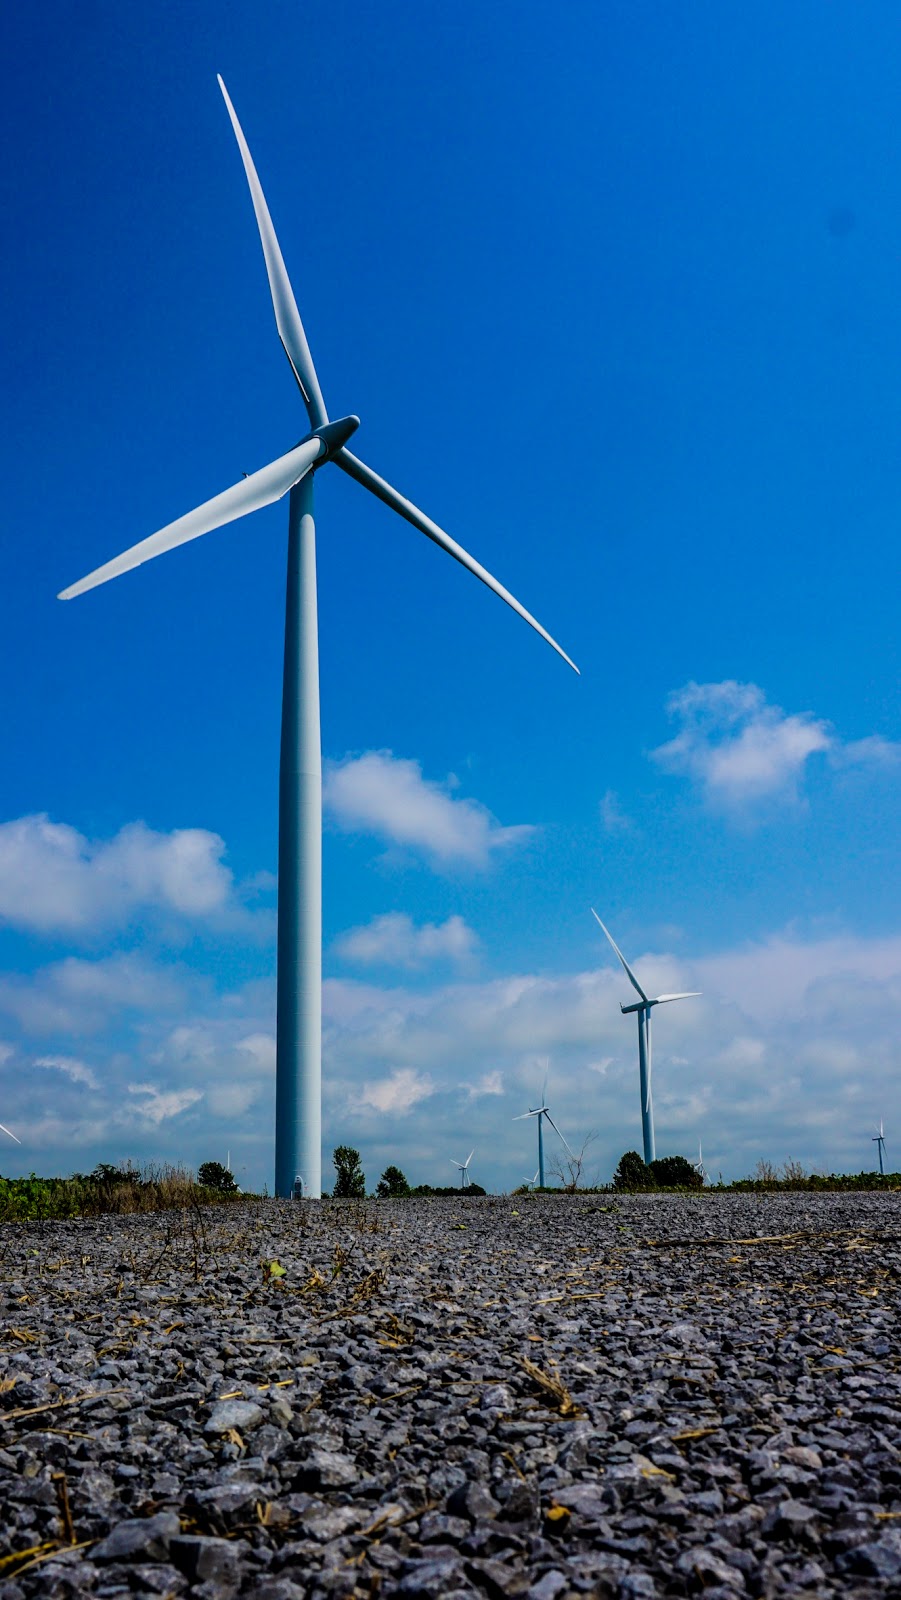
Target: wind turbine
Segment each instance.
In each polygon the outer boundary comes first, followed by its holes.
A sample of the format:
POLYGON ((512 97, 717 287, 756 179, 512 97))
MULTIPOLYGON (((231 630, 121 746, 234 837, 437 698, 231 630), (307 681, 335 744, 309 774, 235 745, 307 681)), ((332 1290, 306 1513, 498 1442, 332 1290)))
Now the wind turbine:
POLYGON ((703 1185, 706 1181, 706 1170, 703 1165, 701 1141, 699 1139, 699 1150, 698 1161, 694 1165, 694 1169, 699 1175, 703 1185))
POLYGON ((63 590, 59 598, 70 599, 151 559, 290 494, 279 796, 275 1190, 280 1197, 292 1194, 298 1174, 309 1197, 321 1197, 321 752, 313 478, 330 461, 413 525, 500 596, 578 672, 570 658, 519 601, 434 522, 345 447, 360 423, 355 414, 330 422, 268 207, 240 124, 221 78, 219 82, 244 165, 263 250, 277 329, 307 411, 310 430, 291 450, 63 590))
POLYGON ((536 1172, 532 1178, 527 1178, 523 1180, 528 1190, 531 1191, 538 1181, 539 1175, 539 1170, 536 1168, 536 1172))
POLYGON ((883 1121, 881 1118, 878 1133, 873 1136, 873 1142, 877 1143, 878 1150, 880 1175, 884 1175, 884 1153, 885 1143, 883 1131, 883 1121))
POLYGON ((633 987, 640 997, 639 1002, 620 1006, 623 1014, 636 1013, 638 1021, 640 1083, 642 1129, 645 1163, 650 1164, 655 1158, 655 1145, 651 1083, 651 1009, 658 1004, 698 996, 701 992, 691 992, 661 995, 655 998, 649 997, 642 988, 611 935, 592 907, 593 914, 621 963, 633 987))
POLYGON ((562 1142, 569 1155, 575 1160, 573 1153, 564 1137, 552 1119, 546 1100, 546 1088, 547 1078, 541 1098, 543 1103, 537 1108, 531 1108, 525 1113, 519 1115, 512 1120, 525 1120, 532 1117, 538 1117, 538 1170, 536 1174, 540 1189, 545 1187, 543 1129, 543 1119, 546 1118, 562 1142))
POLYGON ((466 1187, 471 1181, 468 1170, 474 1151, 472 1150, 465 1163, 462 1164, 451 1158, 451 1163, 460 1170, 461 1178, 461 1189, 466 1187))

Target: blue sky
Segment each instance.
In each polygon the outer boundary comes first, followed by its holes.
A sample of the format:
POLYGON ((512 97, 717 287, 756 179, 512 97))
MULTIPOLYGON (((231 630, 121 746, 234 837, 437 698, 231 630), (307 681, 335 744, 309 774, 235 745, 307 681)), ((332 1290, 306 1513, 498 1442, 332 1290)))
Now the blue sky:
POLYGON ((660 1017, 654 1040, 658 1148, 692 1152, 701 1138, 710 1170, 741 1175, 761 1156, 859 1170, 880 1114, 892 1147, 901 993, 897 528, 901 525, 901 141, 897 126, 901 21, 891 5, 563 5, 431 6, 216 6, 201 0, 187 10, 35 4, 14 17, 2 72, 5 420, 0 819, 0 1116, 24 1141, 2 1151, 2 1171, 66 1171, 105 1159, 232 1159, 250 1185, 271 1182, 275 843, 286 508, 272 507, 64 607, 58 589, 291 446, 307 425, 274 329, 252 207, 214 74, 224 74, 259 169, 332 415, 359 412, 358 453, 436 519, 536 613, 583 669, 580 680, 485 589, 337 471, 317 478, 325 800, 325 1144, 357 1143, 371 1179, 392 1159, 420 1181, 442 1181, 475 1144, 474 1176, 500 1187, 534 1170, 530 1130, 510 1119, 537 1094, 549 1057, 551 1106, 572 1144, 596 1130, 591 1167, 602 1175, 639 1139, 634 1024, 618 1012, 628 995, 587 909, 594 903, 648 981, 705 993, 660 1017))

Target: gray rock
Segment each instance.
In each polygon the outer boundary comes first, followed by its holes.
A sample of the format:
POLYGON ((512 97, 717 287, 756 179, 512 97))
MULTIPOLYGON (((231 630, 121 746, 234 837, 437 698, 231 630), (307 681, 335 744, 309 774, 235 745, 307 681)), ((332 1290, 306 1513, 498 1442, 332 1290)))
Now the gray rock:
POLYGON ((214 1405, 204 1429, 205 1433, 212 1436, 223 1435, 232 1430, 242 1434, 251 1431, 262 1423, 264 1415, 262 1407, 254 1401, 236 1399, 218 1402, 214 1405))
POLYGON ((181 1571, 191 1584, 211 1582, 226 1589, 234 1589, 240 1581, 240 1560, 242 1552, 246 1551, 246 1546, 222 1538, 190 1535, 173 1539, 170 1548, 172 1563, 181 1571))
POLYGON ((172 1540, 180 1534, 179 1517, 173 1512, 164 1511, 148 1518, 127 1519, 119 1522, 103 1540, 91 1550, 91 1560, 102 1565, 123 1562, 143 1562, 166 1561, 169 1557, 172 1540))

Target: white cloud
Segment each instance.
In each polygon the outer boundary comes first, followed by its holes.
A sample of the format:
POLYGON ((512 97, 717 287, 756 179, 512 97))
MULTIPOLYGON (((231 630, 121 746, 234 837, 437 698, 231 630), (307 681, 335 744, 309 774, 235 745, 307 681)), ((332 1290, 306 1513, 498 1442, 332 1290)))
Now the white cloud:
POLYGON ((466 1092, 467 1101, 471 1103, 487 1096, 501 1096, 504 1092, 503 1074, 498 1069, 484 1073, 477 1082, 460 1085, 466 1092))
MULTIPOLYGON (((195 1089, 163 1090, 151 1083, 127 1085, 129 1095, 142 1097, 141 1103, 132 1108, 137 1118, 156 1127, 162 1123, 180 1115, 203 1098, 202 1091, 195 1089)), ((124 1114, 127 1120, 128 1114, 127 1109, 124 1114)))
POLYGON ((184 1001, 185 985, 178 973, 155 966, 135 955, 122 954, 95 961, 70 956, 28 975, 10 975, 0 979, 0 1012, 16 1019, 26 1032, 47 1036, 62 1034, 72 1038, 104 1030, 122 1011, 167 1011, 184 1001))
POLYGON ((768 704, 762 690, 755 684, 727 680, 717 683, 690 683, 669 697, 667 711, 683 725, 675 738, 652 752, 652 758, 666 770, 688 776, 701 785, 709 802, 725 807, 742 806, 768 796, 796 796, 805 764, 813 754, 830 750, 835 740, 829 725, 808 713, 786 714, 780 707, 768 704))
POLYGON ((387 1078, 364 1084, 360 1096, 362 1104, 380 1112, 403 1116, 409 1113, 417 1103, 432 1096, 435 1092, 435 1086, 429 1077, 419 1073, 414 1068, 400 1068, 393 1071, 387 1078))
POLYGON ((614 790, 608 789, 603 796, 600 805, 600 811, 601 823, 604 831, 610 834, 620 834, 632 831, 633 824, 630 818, 623 812, 618 796, 614 790))
POLYGON ((199 829, 182 829, 160 834, 139 821, 126 825, 109 841, 91 841, 69 825, 53 822, 45 815, 31 815, 0 824, 0 922, 41 933, 86 931, 127 921, 138 908, 154 907, 194 919, 224 908, 232 891, 232 875, 220 860, 226 846, 218 835, 199 829))
POLYGON ((454 797, 449 791, 454 785, 452 778, 443 784, 424 778, 418 762, 394 757, 390 751, 371 751, 326 768, 323 792, 324 803, 335 822, 345 832, 370 833, 398 846, 420 852, 439 870, 458 863, 481 869, 487 868, 494 853, 524 842, 534 831, 529 825, 503 827, 479 801, 454 797))
POLYGON ((808 761, 815 755, 824 755, 832 767, 891 770, 901 765, 901 746, 875 734, 855 741, 842 741, 829 723, 807 712, 789 714, 767 701, 763 691, 756 684, 726 680, 715 683, 690 683, 668 697, 667 712, 682 725, 674 738, 651 752, 651 758, 667 771, 689 777, 700 786, 708 802, 720 810, 746 811, 765 799, 797 801, 808 761))
POLYGON ((835 748, 833 752, 833 760, 836 765, 844 767, 862 767, 879 770, 892 770, 901 765, 901 743, 889 741, 878 735, 872 735, 859 740, 848 742, 835 748))
POLYGON ((91 1068, 76 1058, 55 1055, 35 1058, 32 1064, 36 1067, 61 1072, 73 1082, 94 1090, 99 1089, 100 1085, 96 1075, 91 1068))
POLYGON ((338 938, 334 948, 342 959, 362 965, 386 965, 415 969, 435 961, 450 960, 459 963, 464 962, 472 956, 477 941, 474 933, 460 915, 452 915, 442 924, 427 923, 417 927, 409 915, 398 912, 388 912, 373 919, 369 924, 352 929, 338 938))

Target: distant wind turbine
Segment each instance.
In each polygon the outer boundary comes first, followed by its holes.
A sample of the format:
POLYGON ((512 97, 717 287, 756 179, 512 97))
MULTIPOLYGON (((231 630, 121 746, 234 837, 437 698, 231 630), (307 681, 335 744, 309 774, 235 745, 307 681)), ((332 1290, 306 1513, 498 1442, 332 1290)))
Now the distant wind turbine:
POLYGON ((537 1182, 539 1177, 539 1170, 536 1168, 536 1172, 532 1178, 527 1178, 523 1180, 528 1190, 532 1190, 537 1182))
MULTIPOLYGON (((313 1199, 321 1196, 321 752, 313 478, 330 461, 386 504, 466 568, 518 613, 577 671, 569 657, 518 600, 434 522, 345 447, 360 423, 355 414, 330 422, 295 299, 253 160, 221 76, 219 82, 241 155, 260 234, 277 329, 307 411, 310 429, 288 452, 63 590, 59 598, 68 600, 155 557, 278 500, 290 491, 288 565, 279 790, 275 1191, 280 1197, 301 1191, 313 1199)), ((479 422, 470 442, 490 448, 479 422)))
POLYGON ((512 1120, 526 1120, 532 1117, 537 1117, 538 1135, 538 1171, 536 1175, 540 1189, 545 1187, 544 1151, 543 1132, 543 1119, 546 1118, 550 1125, 558 1135, 569 1155, 575 1159, 567 1142, 552 1118, 546 1100, 547 1077, 545 1083, 541 1099, 541 1105, 537 1108, 531 1108, 525 1113, 519 1115, 512 1120))
POLYGON ((4 1125, 0 1124, 0 1131, 6 1134, 17 1143, 21 1145, 22 1141, 4 1125))
POLYGON ((707 1174, 703 1165, 701 1141, 699 1139, 699 1149, 698 1160, 694 1168, 701 1178, 702 1184, 706 1181, 707 1174))
POLYGON ((465 1163, 462 1164, 451 1158, 451 1163, 460 1170, 461 1180, 461 1189, 466 1187, 471 1181, 468 1170, 474 1151, 472 1150, 465 1163))
POLYGON ((621 963, 633 987, 640 997, 639 1002, 620 1006, 623 1014, 636 1012, 638 1022, 640 1085, 642 1130, 645 1161, 647 1165, 655 1159, 655 1144, 651 1082, 651 1011, 654 1006, 676 1000, 698 996, 700 992, 665 994, 652 999, 644 991, 609 932, 596 912, 591 908, 594 916, 621 963))
POLYGON ((883 1120, 880 1119, 879 1129, 872 1142, 876 1142, 878 1149, 880 1175, 884 1175, 884 1156, 885 1142, 883 1128, 883 1120))

